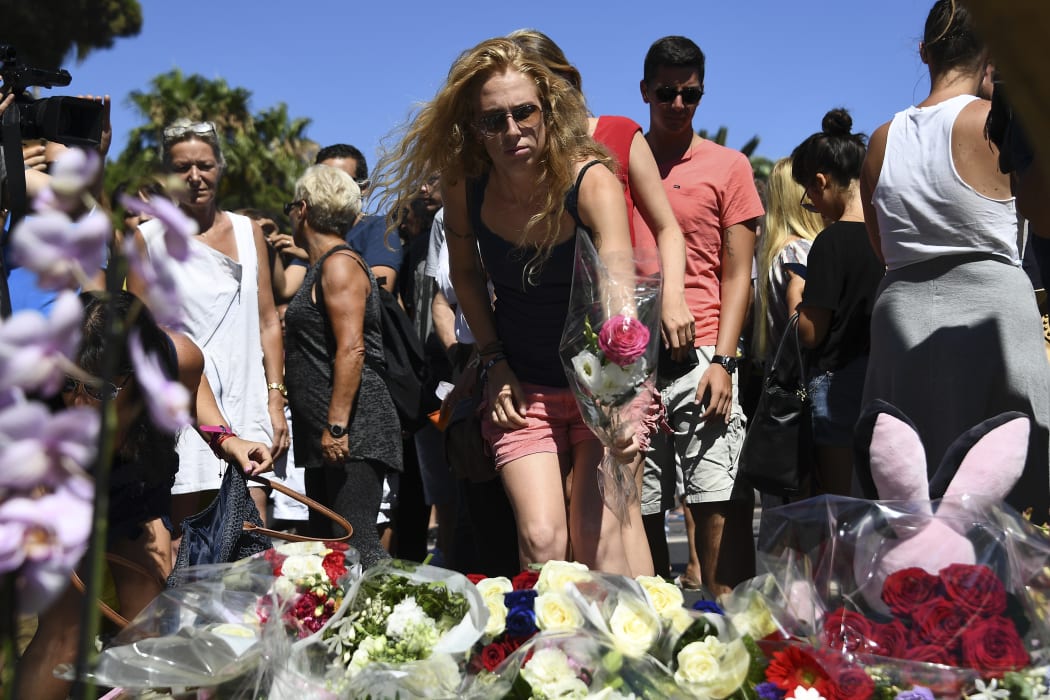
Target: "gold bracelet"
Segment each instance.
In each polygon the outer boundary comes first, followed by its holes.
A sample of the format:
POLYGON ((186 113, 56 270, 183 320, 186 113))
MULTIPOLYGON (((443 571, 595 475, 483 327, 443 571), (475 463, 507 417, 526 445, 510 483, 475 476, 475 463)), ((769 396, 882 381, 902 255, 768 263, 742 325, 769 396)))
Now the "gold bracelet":
POLYGON ((267 384, 267 390, 276 390, 280 392, 283 397, 287 398, 287 389, 283 383, 272 382, 267 384))

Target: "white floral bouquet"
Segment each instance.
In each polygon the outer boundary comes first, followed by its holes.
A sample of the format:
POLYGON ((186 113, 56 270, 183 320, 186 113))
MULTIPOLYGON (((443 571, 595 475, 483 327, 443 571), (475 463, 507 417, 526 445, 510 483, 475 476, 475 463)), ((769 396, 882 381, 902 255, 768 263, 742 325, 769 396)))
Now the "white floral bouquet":
MULTIPOLYGON (((600 256, 587 234, 577 233, 574 272, 568 313, 559 348, 561 360, 585 422, 607 448, 641 427, 646 414, 652 411, 660 336, 659 330, 661 282, 659 274, 639 275, 635 259, 629 255, 600 256)), ((608 449, 599 469, 601 493, 606 504, 622 521, 626 520, 627 505, 638 496, 634 476, 626 465, 618 463, 608 449)))
POLYGON ((459 666, 487 626, 488 610, 474 586, 461 574, 440 568, 389 559, 364 573, 347 595, 341 608, 323 630, 291 646, 284 656, 288 664, 276 676, 270 698, 361 697, 448 697, 454 695, 462 679, 459 666))

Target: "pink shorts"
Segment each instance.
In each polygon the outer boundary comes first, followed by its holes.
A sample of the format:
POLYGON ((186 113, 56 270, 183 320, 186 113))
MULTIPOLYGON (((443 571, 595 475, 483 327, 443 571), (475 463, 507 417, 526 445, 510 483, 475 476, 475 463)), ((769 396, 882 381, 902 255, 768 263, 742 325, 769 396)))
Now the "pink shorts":
POLYGON ((584 422, 571 389, 522 383, 526 404, 525 417, 528 425, 520 428, 504 429, 492 423, 491 412, 486 404, 481 411, 483 436, 493 452, 496 467, 499 471, 507 464, 520 458, 537 453, 550 453, 567 454, 576 446, 588 440, 597 440, 596 436, 584 422))

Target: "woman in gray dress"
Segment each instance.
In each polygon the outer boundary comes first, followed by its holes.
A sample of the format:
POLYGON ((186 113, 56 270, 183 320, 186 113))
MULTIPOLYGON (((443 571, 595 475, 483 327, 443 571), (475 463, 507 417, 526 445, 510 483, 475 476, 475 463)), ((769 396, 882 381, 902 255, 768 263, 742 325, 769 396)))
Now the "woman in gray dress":
MULTIPOLYGON (((366 568, 388 556, 380 543, 376 526, 385 472, 402 470, 401 429, 394 406, 380 372, 384 362, 377 283, 366 263, 346 245, 343 235, 357 217, 361 206, 360 189, 346 172, 327 166, 312 166, 296 183, 294 200, 286 206, 296 243, 309 253, 310 268, 286 312, 286 372, 293 425, 296 464, 305 468, 306 494, 345 516, 355 528, 350 544, 356 547, 366 568)), ((311 511, 313 535, 328 536, 329 521, 311 511)))

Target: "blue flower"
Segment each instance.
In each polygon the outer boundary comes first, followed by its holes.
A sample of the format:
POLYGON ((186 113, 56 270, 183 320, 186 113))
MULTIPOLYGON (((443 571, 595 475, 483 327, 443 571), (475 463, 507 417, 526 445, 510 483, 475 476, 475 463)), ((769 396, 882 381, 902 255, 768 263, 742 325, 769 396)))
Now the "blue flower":
POLYGON ((715 602, 701 599, 696 601, 692 606, 693 610, 701 612, 709 612, 721 615, 725 614, 722 608, 715 602))
POLYGON ((532 607, 532 602, 530 599, 527 605, 520 605, 509 609, 507 616, 505 628, 508 635, 515 637, 525 637, 530 636, 537 631, 535 613, 532 607))
POLYGON ((934 696, 931 690, 922 686, 915 686, 909 690, 902 691, 895 696, 895 700, 934 700, 934 696))
MULTIPOLYGON (((755 691, 761 700, 783 700, 785 693, 776 684, 769 682, 764 682, 755 686, 755 691)), ((701 602, 708 602, 706 601, 698 601, 701 602)))
POLYGON ((518 607, 527 606, 531 611, 534 607, 534 601, 537 596, 537 591, 532 589, 507 592, 504 596, 504 603, 508 610, 518 607))

